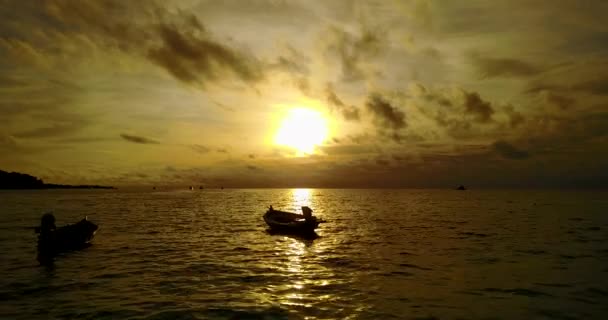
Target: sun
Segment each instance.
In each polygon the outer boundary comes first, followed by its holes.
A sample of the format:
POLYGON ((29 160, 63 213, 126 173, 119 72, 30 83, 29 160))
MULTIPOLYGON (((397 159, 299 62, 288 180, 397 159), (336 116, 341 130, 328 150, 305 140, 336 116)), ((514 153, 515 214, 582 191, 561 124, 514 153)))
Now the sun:
POLYGON ((325 140, 328 131, 327 126, 327 122, 320 112, 311 109, 301 108, 295 108, 290 110, 286 116, 282 121, 281 125, 275 137, 275 142, 280 145, 286 146, 295 149, 298 155, 310 154, 314 152, 315 147, 319 145, 325 140))

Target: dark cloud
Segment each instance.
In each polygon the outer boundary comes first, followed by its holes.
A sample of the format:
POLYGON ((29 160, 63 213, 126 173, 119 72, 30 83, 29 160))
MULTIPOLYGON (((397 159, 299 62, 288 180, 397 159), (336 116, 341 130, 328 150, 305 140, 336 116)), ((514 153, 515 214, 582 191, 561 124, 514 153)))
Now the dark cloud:
POLYGON ((225 148, 218 148, 215 150, 219 153, 226 153, 226 154, 230 152, 225 148))
POLYGON ((390 161, 386 159, 378 158, 374 161, 380 166, 388 166, 390 165, 390 161))
POLYGON ((509 105, 503 108, 503 109, 507 116, 508 117, 509 125, 511 128, 515 128, 522 124, 525 120, 525 118, 522 113, 515 110, 513 106, 509 105))
POLYGON ((572 98, 564 95, 557 94, 553 92, 549 91, 543 91, 541 94, 543 99, 545 103, 551 105, 556 106, 561 109, 566 109, 570 107, 575 103, 575 99, 572 98))
POLYGON ((478 54, 472 54, 469 58, 479 74, 483 78, 506 77, 524 77, 536 75, 541 72, 541 69, 525 61, 511 58, 499 58, 483 57, 478 54))
POLYGON ((373 116, 377 121, 378 125, 387 127, 393 130, 398 130, 407 127, 405 113, 403 112, 393 105, 378 93, 373 93, 368 96, 366 103, 366 108, 373 116))
POLYGON ((60 123, 51 126, 38 128, 24 131, 18 133, 14 133, 13 136, 19 138, 45 138, 64 135, 70 134, 82 129, 85 125, 85 123, 60 123))
POLYGON ((342 80, 348 82, 362 80, 365 76, 365 72, 361 65, 363 61, 367 62, 381 53, 385 46, 385 40, 381 31, 377 29, 373 29, 363 26, 358 34, 350 33, 333 25, 326 34, 327 38, 327 52, 339 59, 342 71, 342 80))
POLYGON ((483 100, 477 92, 471 92, 463 91, 464 99, 464 106, 467 113, 474 115, 476 120, 483 123, 491 121, 494 110, 489 102, 483 100))
POLYGON ((530 158, 530 154, 526 151, 517 148, 511 144, 503 140, 499 140, 492 144, 492 149, 504 158, 518 160, 530 158))
POLYGON ((0 149, 13 149, 17 148, 17 142, 12 136, 8 135, 0 134, 0 149))
POLYGON ((140 144, 158 144, 161 142, 144 137, 133 135, 126 134, 122 133, 124 134, 120 134, 120 137, 127 141, 140 144))
MULTIPOLYGON (((207 30, 202 22, 194 15, 181 10, 170 10, 157 1, 150 1, 143 5, 133 2, 126 2, 114 0, 86 1, 47 0, 44 5, 36 6, 23 5, 17 6, 16 10, 31 18, 43 30, 35 41, 42 39, 48 43, 36 44, 36 47, 50 47, 59 52, 64 49, 54 44, 69 39, 76 41, 84 39, 95 46, 120 50, 129 54, 145 57, 167 71, 177 79, 186 83, 204 85, 209 82, 216 82, 228 78, 235 78, 249 84, 262 80, 264 65, 252 55, 230 43, 216 38, 207 30)), ((30 45, 30 35, 13 26, 16 39, 30 45)))
POLYGON ((548 92, 559 95, 575 95, 579 97, 583 94, 602 96, 608 96, 608 86, 605 85, 608 83, 608 59, 603 58, 593 58, 581 59, 574 62, 560 64, 549 74, 544 75, 542 78, 530 82, 524 92, 530 94, 548 92))
POLYGON ((251 56, 235 50, 213 39, 193 15, 191 18, 195 23, 191 24, 191 30, 180 30, 175 25, 164 24, 158 27, 159 35, 162 41, 162 46, 148 50, 148 57, 178 79, 188 83, 198 83, 203 84, 208 81, 216 81, 230 74, 247 83, 255 83, 263 78, 262 70, 256 59, 251 56))
POLYGON ((256 157, 256 155, 254 154, 249 154, 248 157, 250 159, 255 159, 256 157))
POLYGON ((303 77, 298 77, 300 78, 293 79, 293 80, 295 87, 299 89, 303 94, 307 96, 311 96, 311 89, 310 84, 307 78, 303 77))
POLYGON ((205 146, 197 144, 193 144, 195 145, 191 145, 190 148, 194 151, 198 153, 203 154, 207 153, 211 151, 211 149, 205 146))
POLYGON ((309 75, 310 71, 308 67, 310 60, 303 54, 292 47, 288 45, 285 49, 286 53, 279 56, 274 64, 272 64, 268 67, 284 71, 293 75, 309 75))
MULTIPOLYGON (((598 95, 608 95, 608 75, 602 74, 589 79, 584 80, 577 83, 572 86, 572 90, 598 95)), ((607 72, 608 68, 603 70, 601 69, 597 71, 601 72, 607 72)))
POLYGON ((83 144, 96 143, 101 142, 105 142, 114 140, 113 138, 107 137, 68 137, 64 138, 54 139, 53 141, 61 142, 62 143, 83 144))
POLYGON ((332 84, 327 84, 325 91, 327 101, 332 108, 337 111, 340 112, 343 117, 347 120, 356 121, 360 120, 359 109, 353 106, 348 106, 344 104, 342 100, 338 97, 333 88, 332 84))
POLYGON ((346 155, 367 154, 374 153, 375 149, 369 145, 351 144, 347 144, 343 145, 338 145, 324 146, 320 147, 322 151, 330 155, 346 155))
POLYGON ((248 169, 253 171, 260 170, 260 168, 256 166, 252 165, 247 165, 247 169, 248 169))

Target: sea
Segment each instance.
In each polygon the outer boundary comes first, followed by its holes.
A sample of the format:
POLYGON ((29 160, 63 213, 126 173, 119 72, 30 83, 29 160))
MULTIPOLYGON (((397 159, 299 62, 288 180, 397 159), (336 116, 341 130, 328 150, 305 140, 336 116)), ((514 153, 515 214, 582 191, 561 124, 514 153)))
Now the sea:
POLYGON ((563 190, 479 190, 305 189, 208 189, 200 190, 36 190, 0 192, 0 319, 608 319, 608 192, 563 190), (42 214, 53 210, 58 226, 76 222, 86 216, 100 226, 91 247, 57 256, 52 264, 41 265, 36 261, 36 227, 42 214), (328 222, 320 225, 316 238, 270 233, 262 217, 269 205, 282 210, 298 212, 304 204, 328 222))

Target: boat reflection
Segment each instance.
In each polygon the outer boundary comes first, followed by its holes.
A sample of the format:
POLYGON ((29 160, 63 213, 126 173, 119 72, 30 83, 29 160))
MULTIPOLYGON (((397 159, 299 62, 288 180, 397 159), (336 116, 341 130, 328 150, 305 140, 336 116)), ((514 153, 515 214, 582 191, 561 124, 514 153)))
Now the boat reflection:
POLYGON ((269 235, 278 236, 282 236, 297 240, 303 243, 307 246, 308 246, 312 245, 313 241, 321 237, 316 232, 296 233, 292 233, 277 231, 269 228, 265 230, 269 235))

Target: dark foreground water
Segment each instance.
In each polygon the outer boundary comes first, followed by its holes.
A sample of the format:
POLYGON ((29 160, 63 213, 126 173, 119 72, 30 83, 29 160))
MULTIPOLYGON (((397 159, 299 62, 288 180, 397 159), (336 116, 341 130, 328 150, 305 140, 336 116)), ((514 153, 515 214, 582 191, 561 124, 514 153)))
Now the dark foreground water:
POLYGON ((525 191, 379 190, 276 190, 212 190, 169 192, 76 191, 18 191, 0 192, 0 319, 49 319, 53 318, 98 319, 414 319, 605 319, 608 315, 608 192, 525 191), (52 208, 60 225, 77 221, 86 215, 101 226, 91 248, 58 257, 53 267, 40 267, 35 259, 35 233, 27 228, 38 224, 41 213, 52 208), (266 233, 262 215, 270 203, 276 208, 294 210, 301 205, 308 205, 330 222, 321 226, 318 239, 308 240, 266 233))

